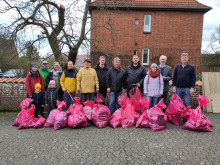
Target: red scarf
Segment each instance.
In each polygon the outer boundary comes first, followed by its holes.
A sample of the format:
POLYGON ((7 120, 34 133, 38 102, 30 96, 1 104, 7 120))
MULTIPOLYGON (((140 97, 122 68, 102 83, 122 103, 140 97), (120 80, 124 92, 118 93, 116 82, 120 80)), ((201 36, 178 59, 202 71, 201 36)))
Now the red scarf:
POLYGON ((158 69, 157 68, 156 72, 153 72, 151 69, 149 72, 149 76, 153 78, 158 78, 156 77, 160 76, 160 70, 158 69))

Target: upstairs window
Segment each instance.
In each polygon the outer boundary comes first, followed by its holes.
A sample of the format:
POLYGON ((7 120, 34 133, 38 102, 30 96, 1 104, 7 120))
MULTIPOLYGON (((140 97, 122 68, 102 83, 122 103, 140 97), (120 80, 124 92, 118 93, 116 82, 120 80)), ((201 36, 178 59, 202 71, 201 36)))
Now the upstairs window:
POLYGON ((144 18, 144 32, 151 32, 151 15, 145 15, 144 18))
POLYGON ((135 19, 135 25, 137 26, 139 22, 139 20, 137 19, 135 19))
POLYGON ((142 64, 145 65, 149 65, 149 49, 148 48, 144 48, 142 54, 142 64))

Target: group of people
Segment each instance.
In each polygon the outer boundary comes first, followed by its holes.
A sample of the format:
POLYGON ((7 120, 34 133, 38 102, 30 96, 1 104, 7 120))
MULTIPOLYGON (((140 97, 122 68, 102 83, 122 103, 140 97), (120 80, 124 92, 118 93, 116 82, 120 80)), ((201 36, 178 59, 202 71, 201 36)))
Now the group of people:
POLYGON ((181 64, 177 65, 174 71, 174 75, 172 76, 171 66, 166 65, 167 58, 165 55, 161 55, 159 59, 159 66, 155 63, 151 64, 150 70, 147 72, 146 68, 139 63, 139 58, 136 54, 132 57, 132 61, 125 71, 121 66, 121 61, 119 57, 115 57, 112 62, 113 66, 109 69, 106 65, 104 56, 99 56, 99 62, 93 69, 91 66, 91 62, 88 58, 84 62, 84 67, 77 72, 75 69, 72 61, 68 61, 67 70, 63 71, 62 70, 58 62, 54 62, 53 69, 48 69, 47 61, 42 61, 42 67, 38 70, 37 64, 30 64, 30 71, 27 75, 26 80, 27 97, 33 98, 35 106, 35 117, 43 114, 44 105, 46 105, 49 114, 51 110, 56 108, 56 100, 64 100, 67 105, 64 110, 64 111, 68 110, 69 106, 74 103, 73 97, 80 94, 82 104, 88 100, 94 101, 95 93, 101 93, 105 98, 108 92, 109 94, 109 108, 112 115, 118 107, 118 98, 121 94, 126 92, 128 97, 131 90, 138 87, 140 89, 144 96, 148 97, 150 102, 149 109, 159 102, 160 98, 164 98, 164 102, 166 103, 169 89, 169 81, 173 79, 173 87, 172 91, 178 95, 184 100, 184 104, 187 108, 190 104, 190 97, 193 93, 196 79, 196 74, 194 66, 188 63, 189 56, 186 52, 181 55, 181 64))

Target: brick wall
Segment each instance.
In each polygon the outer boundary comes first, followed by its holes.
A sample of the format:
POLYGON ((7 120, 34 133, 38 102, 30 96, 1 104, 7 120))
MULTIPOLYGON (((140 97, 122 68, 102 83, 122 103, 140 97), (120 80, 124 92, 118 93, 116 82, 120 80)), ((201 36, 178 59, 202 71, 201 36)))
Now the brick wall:
POLYGON ((91 54, 91 59, 96 63, 99 55, 103 55, 107 56, 107 61, 110 66, 112 57, 117 56, 123 57, 124 56, 129 57, 123 59, 123 64, 126 68, 128 64, 135 49, 141 61, 142 59, 142 52, 143 48, 149 48, 149 64, 154 62, 158 63, 159 55, 164 54, 168 56, 167 64, 173 68, 180 63, 180 53, 187 52, 190 56, 190 61, 196 68, 197 72, 200 72, 201 43, 202 41, 203 18, 204 12, 159 11, 146 11, 124 10, 113 10, 109 11, 101 10, 92 10, 92 25, 91 37, 92 41, 91 54), (144 15, 148 14, 151 15, 151 33, 143 33, 144 25, 144 15), (139 19, 139 24, 135 26, 135 19, 139 19))
MULTIPOLYGON (((191 105, 193 109, 197 107, 198 106, 198 102, 196 98, 197 96, 202 95, 202 86, 198 86, 196 85, 194 89, 195 91, 193 95, 191 97, 191 105)), ((170 99, 173 93, 172 92, 172 87, 171 85, 168 93, 168 99, 169 101, 170 99)), ((168 104, 169 102, 168 100, 168 104)))
POLYGON ((0 109, 19 109, 20 103, 25 97, 26 99, 26 94, 25 85, 24 83, 0 83, 0 109))

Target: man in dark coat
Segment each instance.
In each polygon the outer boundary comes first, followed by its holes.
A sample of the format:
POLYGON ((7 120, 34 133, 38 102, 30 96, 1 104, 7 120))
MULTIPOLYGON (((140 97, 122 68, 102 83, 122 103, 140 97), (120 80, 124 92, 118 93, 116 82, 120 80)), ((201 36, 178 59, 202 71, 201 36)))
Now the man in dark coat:
MULTIPOLYGON (((96 71, 98 77, 99 83, 99 91, 98 93, 102 94, 105 98, 107 94, 106 76, 106 75, 109 69, 106 65, 105 62, 105 58, 104 56, 100 56, 99 59, 99 64, 97 64, 94 68, 96 71)), ((104 102, 103 104, 105 104, 104 102)))
POLYGON ((164 84, 164 88, 162 98, 164 98, 164 102, 166 105, 167 99, 167 97, 169 89, 169 81, 172 80, 172 76, 171 67, 167 65, 166 66, 167 57, 165 55, 161 55, 159 59, 160 65, 158 65, 158 69, 160 70, 161 74, 163 77, 164 84))
MULTIPOLYGON (((113 67, 108 70, 106 77, 107 92, 109 93, 109 108, 111 112, 111 114, 113 114, 117 108, 118 104, 118 98, 121 94, 123 86, 124 81, 124 71, 120 66, 120 59, 117 57, 116 56, 113 60, 113 67)), ((124 92, 125 92, 124 88, 123 91, 124 92)))
POLYGON ((125 80, 125 87, 123 87, 127 89, 127 94, 129 98, 129 94, 130 90, 134 87, 132 86, 136 84, 136 86, 140 88, 141 92, 143 92, 142 87, 143 89, 143 83, 144 79, 147 74, 147 72, 144 66, 140 64, 139 59, 140 58, 136 55, 134 55, 132 59, 132 61, 131 65, 128 66, 124 76, 125 80))

